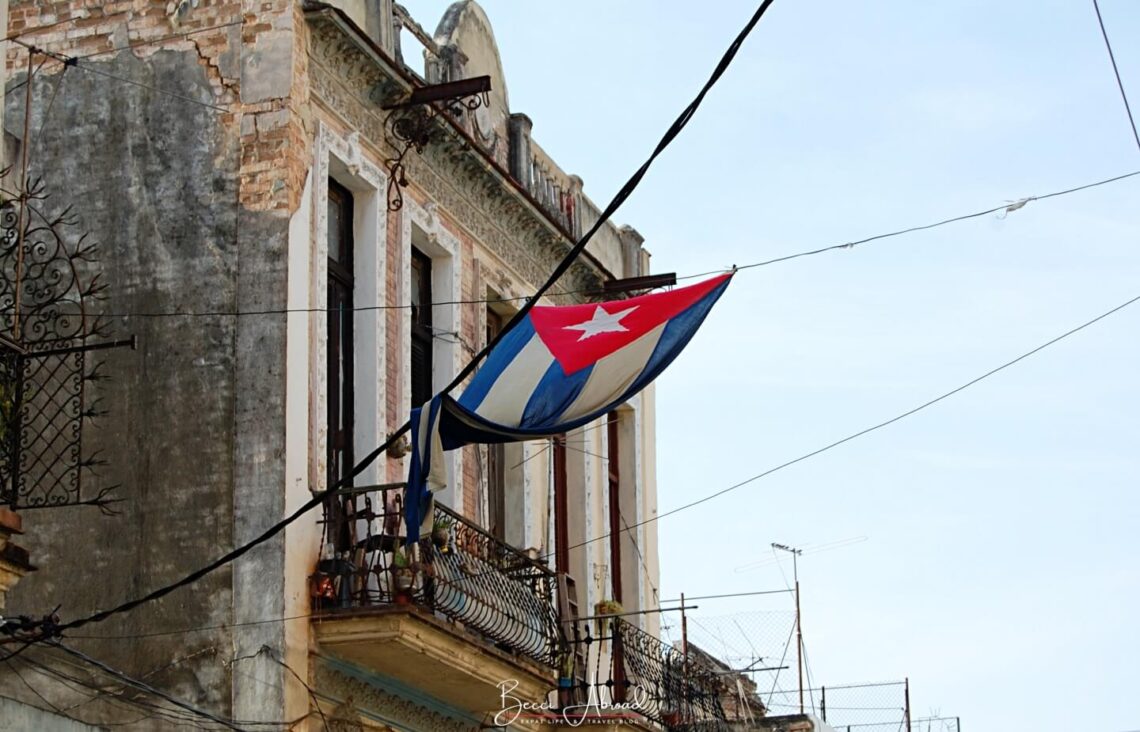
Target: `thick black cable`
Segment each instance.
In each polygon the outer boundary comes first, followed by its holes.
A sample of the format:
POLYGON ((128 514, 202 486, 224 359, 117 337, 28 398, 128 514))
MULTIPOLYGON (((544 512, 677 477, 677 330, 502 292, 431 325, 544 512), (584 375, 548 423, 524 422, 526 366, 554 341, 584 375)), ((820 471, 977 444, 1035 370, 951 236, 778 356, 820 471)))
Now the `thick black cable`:
POLYGON ((525 317, 538 301, 570 267, 585 248, 591 238, 609 219, 634 191, 658 156, 668 147, 689 122, 709 92, 732 62, 744 41, 775 0, 764 0, 725 52, 711 75, 692 102, 682 111, 660 140, 649 157, 626 182, 598 217, 594 223, 571 249, 541 287, 535 293, 512 317, 508 323, 471 359, 441 393, 447 394, 471 375, 485 356, 525 317))
MULTIPOLYGON (((1092 319, 941 395, 903 413, 793 459, 725 488, 688 503, 627 526, 617 533, 628 533, 638 528, 705 503, 789 467, 893 424, 928 408, 1016 364, 1139 301, 1140 295, 1131 299, 1092 319)), ((255 544, 251 543, 232 552, 175 584, 113 609, 76 621, 58 626, 61 631, 105 619, 111 615, 126 611, 192 582, 232 559, 231 555, 239 556, 255 544)), ((294 520, 309 509, 302 507, 289 518, 269 529, 254 542, 260 543, 276 533, 280 527, 294 520)), ((575 549, 609 538, 613 532, 608 532, 583 541, 568 548, 575 549)), ((328 491, 312 499, 318 503, 328 491)), ((547 559, 554 557, 552 552, 540 558, 547 559)))
MULTIPOLYGON (((726 51, 710 77, 694 99, 682 112, 666 132, 647 161, 639 167, 599 216, 596 222, 569 251, 545 282, 499 333, 476 354, 464 368, 441 392, 446 395, 470 375, 485 356, 529 311, 537 301, 562 275, 582 252, 591 238, 637 187, 653 162, 687 124, 704 98, 729 66, 744 41, 774 0, 764 0, 726 51)), ((276 535, 339 489, 347 485, 410 429, 410 420, 390 435, 386 441, 362 459, 347 475, 313 496, 290 515, 268 528, 253 540, 234 549, 205 566, 168 585, 109 609, 56 626, 53 630, 57 633, 106 619, 162 597, 201 578, 238 558, 276 535)))
POLYGON ((1124 104, 1133 135, 1138 148, 1140 150, 1140 133, 1138 133, 1137 128, 1123 84, 1112 47, 1108 37, 1104 22, 1101 13, 1098 0, 1093 0, 1094 7, 1098 22, 1111 63, 1119 91, 1124 104))

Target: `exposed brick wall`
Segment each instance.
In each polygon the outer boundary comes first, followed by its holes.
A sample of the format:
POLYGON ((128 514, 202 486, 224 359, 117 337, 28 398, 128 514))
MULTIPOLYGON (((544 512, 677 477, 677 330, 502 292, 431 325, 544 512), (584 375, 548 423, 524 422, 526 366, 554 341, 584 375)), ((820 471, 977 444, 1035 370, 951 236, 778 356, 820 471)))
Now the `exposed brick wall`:
MULTIPOLYGON (((198 63, 206 69, 213 98, 199 100, 226 110, 218 112, 222 127, 233 131, 240 146, 239 202, 250 210, 296 211, 311 158, 309 141, 301 111, 308 100, 307 67, 307 30, 298 2, 275 0, 259 3, 256 12, 247 12, 242 2, 201 0, 196 6, 181 4, 182 9, 168 15, 166 3, 146 2, 93 3, 88 0, 41 2, 14 0, 10 3, 8 32, 38 49, 80 58, 81 68, 70 73, 83 74, 83 64, 98 70, 98 64, 124 52, 142 59, 164 52, 195 53, 198 63)), ((9 78, 26 72, 29 49, 18 43, 10 43, 6 57, 9 78)), ((61 73, 64 67, 58 60, 48 60, 39 71, 43 76, 61 73)), ((36 65, 46 57, 36 53, 36 65)), ((138 83, 156 83, 143 77, 138 83)))

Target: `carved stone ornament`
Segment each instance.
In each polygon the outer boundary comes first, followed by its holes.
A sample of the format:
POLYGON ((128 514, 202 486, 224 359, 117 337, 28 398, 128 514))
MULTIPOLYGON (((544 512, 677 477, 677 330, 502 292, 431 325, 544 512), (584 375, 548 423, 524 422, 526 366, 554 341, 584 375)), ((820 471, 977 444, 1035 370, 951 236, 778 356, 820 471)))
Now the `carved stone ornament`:
MULTIPOLYGON (((423 154, 405 157, 408 179, 451 214, 475 239, 513 267, 521 276, 534 285, 544 282, 574 243, 512 187, 504 171, 495 170, 490 162, 457 133, 451 130, 425 147, 423 154)), ((355 130, 367 144, 387 157, 397 152, 388 143, 385 136, 385 114, 376 103, 376 97, 389 98, 394 75, 374 57, 365 52, 363 46, 326 15, 311 15, 310 80, 311 92, 355 130)), ((601 288, 603 273, 579 258, 553 289, 576 292, 601 288)))

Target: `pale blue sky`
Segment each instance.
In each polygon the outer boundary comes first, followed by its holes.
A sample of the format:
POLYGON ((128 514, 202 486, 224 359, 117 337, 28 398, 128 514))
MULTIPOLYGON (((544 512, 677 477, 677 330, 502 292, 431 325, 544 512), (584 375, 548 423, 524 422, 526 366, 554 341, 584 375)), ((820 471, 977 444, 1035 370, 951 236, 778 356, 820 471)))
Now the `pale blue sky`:
MULTIPOLYGON (((956 714, 969 732, 1021 729, 1126 730, 1140 726, 1135 659, 1140 653, 1140 484, 1139 304, 925 412, 660 523, 663 596, 694 595, 783 587, 777 566, 736 573, 741 565, 771 557, 769 543, 818 544, 864 535, 868 541, 803 559, 804 625, 814 681, 827 684, 911 678, 914 715, 956 714)), ((616 218, 644 234, 657 271, 692 273, 760 260, 931 221, 1140 169, 1090 0, 777 2, 698 114, 616 218)), ((687 351, 658 382, 659 494, 663 511, 710 493, 920 404, 1140 293, 1140 178, 1030 205, 1019 211, 741 273, 687 351)), ((532 2, 484 0, 504 59, 512 108, 533 118, 535 139, 603 205, 647 154, 754 9, 752 2, 532 2)), ((1140 2, 1101 0, 1122 73, 1140 113, 1140 2)), ((407 0, 411 14, 432 28, 447 2, 407 0)), ((701 603, 707 616, 749 611, 760 605, 744 600, 701 603)))

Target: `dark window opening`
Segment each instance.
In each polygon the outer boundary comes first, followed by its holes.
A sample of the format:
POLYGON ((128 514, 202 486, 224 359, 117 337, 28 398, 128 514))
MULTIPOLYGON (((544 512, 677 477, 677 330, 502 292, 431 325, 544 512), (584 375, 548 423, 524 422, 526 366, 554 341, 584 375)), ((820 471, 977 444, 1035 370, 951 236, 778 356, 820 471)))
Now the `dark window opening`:
POLYGON ((607 461, 608 470, 609 532, 611 561, 610 566, 612 599, 618 602, 622 601, 622 586, 621 547, 624 528, 620 508, 620 452, 618 434, 618 413, 612 412, 608 415, 607 430, 607 461))
MULTIPOLYGON (((328 244, 327 321, 327 367, 326 371, 327 421, 327 485, 331 486, 347 477, 353 466, 353 429, 354 419, 353 358, 353 200, 350 191, 330 179, 328 186, 327 236, 328 244)), ((340 522, 342 536, 329 536, 339 550, 345 548, 349 542, 346 522, 340 522)), ((336 526, 340 506, 330 502, 328 508, 330 527, 336 526)))
POLYGON ((432 347, 433 343, 432 328, 432 269, 430 257, 413 247, 411 258, 411 398, 412 406, 418 406, 430 400, 433 395, 432 380, 432 347))
MULTIPOLYGON (((620 460, 618 426, 618 414, 612 411, 607 418, 607 452, 609 519, 610 565, 612 599, 620 603, 622 599, 622 575, 621 548, 624 526, 620 509, 620 460)), ((615 640, 613 648, 614 679, 615 683, 613 690, 615 702, 626 702, 627 690, 624 663, 624 650, 619 640, 615 640)))

